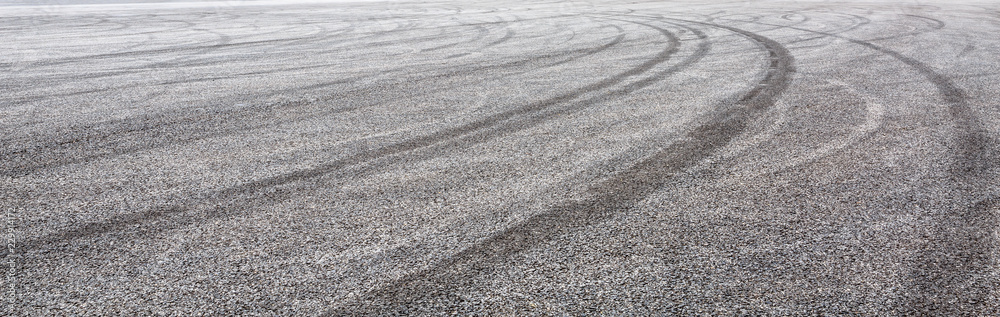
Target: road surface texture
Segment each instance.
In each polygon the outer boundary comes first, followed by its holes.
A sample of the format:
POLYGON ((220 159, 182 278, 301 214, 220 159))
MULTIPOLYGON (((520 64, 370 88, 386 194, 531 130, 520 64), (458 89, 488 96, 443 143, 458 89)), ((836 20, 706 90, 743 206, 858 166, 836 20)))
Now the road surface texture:
POLYGON ((0 75, 0 207, 3 214, 3 314, 20 315, 744 315, 1000 315, 1000 5, 988 2, 760 1, 538 1, 252 2, 132 3, 117 0, 31 5, 9 0, 0 9, 0 75))

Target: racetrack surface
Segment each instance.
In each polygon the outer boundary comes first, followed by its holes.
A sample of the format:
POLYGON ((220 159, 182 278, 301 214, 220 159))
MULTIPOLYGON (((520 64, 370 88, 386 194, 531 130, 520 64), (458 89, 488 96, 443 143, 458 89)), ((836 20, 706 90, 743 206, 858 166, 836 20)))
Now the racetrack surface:
POLYGON ((0 8, 0 66, 3 76, 0 104, 0 204, 8 248, 2 248, 4 315, 673 315, 1000 315, 1000 36, 1000 5, 983 2, 771 1, 547 1, 527 3, 495 1, 300 2, 283 4, 237 1, 123 4, 117 0, 75 5, 13 5, 0 8))

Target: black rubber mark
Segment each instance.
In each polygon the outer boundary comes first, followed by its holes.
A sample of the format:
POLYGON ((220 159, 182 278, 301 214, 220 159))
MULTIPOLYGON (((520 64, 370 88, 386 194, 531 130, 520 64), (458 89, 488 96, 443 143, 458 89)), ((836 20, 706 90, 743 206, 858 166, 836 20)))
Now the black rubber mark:
MULTIPOLYGON (((419 149, 440 146, 441 151, 432 151, 438 155, 446 148, 481 142, 537 124, 561 112, 545 112, 553 107, 576 99, 583 94, 609 88, 629 78, 640 75, 665 62, 679 49, 679 40, 665 29, 652 27, 668 38, 669 45, 652 58, 641 64, 623 72, 565 94, 508 111, 494 114, 470 123, 383 147, 365 151, 355 155, 323 164, 313 168, 258 180, 196 197, 179 204, 155 207, 150 210, 113 217, 107 221, 88 223, 67 231, 24 241, 20 247, 24 249, 35 249, 47 246, 67 244, 75 240, 107 233, 128 230, 135 231, 138 236, 148 236, 203 220, 222 217, 284 199, 291 193, 274 189, 284 185, 313 179, 358 164, 392 156, 396 161, 412 161, 416 158, 396 156, 419 149), (219 202, 207 210, 199 209, 199 205, 207 201, 219 202), (455 142, 463 137, 467 139, 455 142)), ((628 92, 648 85, 656 81, 648 78, 626 86, 623 91, 628 92)), ((592 102, 577 103, 571 109, 581 109, 592 102)))
POLYGON ((968 44, 958 53, 956 57, 962 57, 970 53, 976 49, 976 46, 973 44, 968 44))
POLYGON ((431 52, 445 49, 468 43, 474 42, 478 41, 483 38, 490 33, 488 29, 482 26, 476 26, 477 31, 477 35, 471 39, 464 40, 452 43, 445 44, 438 46, 421 50, 421 52, 431 52))
MULTIPOLYGON (((834 34, 841 34, 849 32, 861 27, 865 26, 871 23, 871 20, 865 17, 857 15, 849 14, 844 14, 851 17, 853 24, 841 30, 834 31, 828 32, 834 34)), ((824 35, 819 35, 817 36, 809 37, 787 42, 786 45, 810 41, 828 37, 824 35)), ((799 49, 804 48, 811 47, 813 46, 807 46, 803 47, 794 47, 799 49)), ((826 44, 814 46, 819 47, 826 46, 826 44)))
POLYGON ((514 30, 508 28, 504 36, 496 40, 489 43, 481 49, 483 49, 495 46, 503 43, 508 41, 513 38, 515 34, 514 30))
MULTIPOLYGON (((0 150, 7 159, 0 163, 0 175, 15 177, 25 176, 40 170, 132 153, 172 145, 183 144, 205 139, 246 132, 298 120, 299 117, 275 121, 273 114, 321 102, 336 100, 348 106, 301 114, 300 117, 327 116, 356 110, 378 103, 378 97, 367 103, 355 104, 346 100, 350 96, 375 94, 389 87, 406 92, 408 84, 429 86, 429 81, 481 73, 497 74, 491 78, 500 78, 512 68, 518 67, 536 71, 566 63, 607 50, 622 42, 624 30, 616 26, 610 26, 618 30, 619 34, 606 43, 599 46, 531 57, 494 65, 484 65, 438 74, 425 75, 419 78, 411 78, 391 84, 337 93, 315 100, 299 100, 267 105, 217 110, 197 111, 193 113, 177 112, 116 120, 92 125, 68 128, 53 134, 60 135, 43 143, 11 142, 12 148, 0 150)), ((276 91, 258 98, 317 89, 362 79, 358 77, 276 91)))
MULTIPOLYGON (((934 220, 933 235, 925 238, 928 242, 916 257, 916 266, 911 273, 909 300, 903 308, 907 315, 963 315, 974 311, 981 313, 992 304, 988 302, 989 291, 999 286, 973 287, 978 276, 990 267, 989 258, 998 242, 990 236, 1000 220, 990 209, 996 205, 994 198, 983 201, 963 210, 947 210, 931 215, 934 220)), ((937 89, 938 93, 948 105, 949 114, 955 125, 956 134, 953 140, 954 164, 948 168, 958 185, 971 185, 993 181, 982 177, 988 177, 988 172, 1000 164, 997 141, 989 137, 989 133, 976 118, 968 102, 967 93, 948 78, 924 63, 895 51, 864 41, 845 37, 830 33, 792 27, 798 30, 839 38, 879 52, 900 61, 918 72, 937 89)), ((965 193, 971 197, 977 193, 965 193)))
MULTIPOLYGON (((549 242, 559 236, 605 220, 629 208, 663 186, 675 174, 681 172, 707 157, 745 130, 748 120, 772 106, 789 84, 794 70, 792 57, 785 47, 773 40, 741 29, 709 23, 679 20, 683 22, 699 24, 725 29, 744 36, 762 45, 769 54, 771 71, 760 81, 766 85, 760 85, 743 95, 736 104, 725 107, 713 114, 708 122, 689 131, 686 137, 623 171, 589 188, 592 197, 584 201, 567 203, 530 218, 471 247, 430 269, 411 275, 366 295, 357 302, 328 311, 325 315, 409 314, 450 301, 450 309, 458 309, 464 300, 455 291, 470 287, 474 277, 494 271, 513 255, 537 245, 549 242)), ((460 314, 469 312, 453 311, 460 314)))
POLYGON ((916 28, 912 31, 899 34, 882 37, 867 39, 867 42, 887 40, 900 38, 910 36, 914 36, 933 31, 939 30, 944 28, 945 26, 944 22, 933 18, 923 16, 908 14, 902 15, 923 20, 928 22, 929 29, 920 30, 916 28))

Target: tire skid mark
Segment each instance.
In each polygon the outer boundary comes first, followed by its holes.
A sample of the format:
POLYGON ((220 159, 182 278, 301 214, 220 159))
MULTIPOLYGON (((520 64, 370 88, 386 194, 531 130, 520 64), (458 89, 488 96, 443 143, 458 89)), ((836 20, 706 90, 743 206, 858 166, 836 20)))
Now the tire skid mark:
POLYGON ((867 42, 888 40, 901 38, 910 36, 914 36, 926 33, 943 29, 945 27, 945 23, 939 20, 928 17, 910 14, 905 14, 901 15, 920 19, 929 22, 930 29, 926 29, 922 30, 918 28, 914 27, 914 30, 895 35, 866 39, 867 42))
POLYGON ((266 44, 277 44, 305 39, 303 38, 283 38, 281 39, 274 39, 228 43, 167 48, 153 49, 114 53, 97 54, 89 55, 50 59, 36 62, 34 66, 53 66, 93 59, 101 59, 136 56, 141 57, 155 54, 174 53, 189 51, 196 51, 203 53, 223 48, 250 46, 266 44))
MULTIPOLYGON (((459 66, 459 68, 473 66, 472 68, 468 68, 436 74, 432 74, 419 78, 412 78, 398 83, 412 83, 427 80, 431 80, 449 77, 469 75, 485 72, 502 71, 517 67, 533 67, 527 71, 534 71, 574 61, 580 58, 590 56, 602 52, 620 44, 624 37, 625 31, 621 27, 614 25, 603 25, 597 29, 608 28, 613 28, 617 30, 618 34, 611 38, 611 41, 596 47, 585 48, 539 55, 498 64, 478 66, 481 63, 471 63, 459 66), (561 59, 561 60, 546 63, 546 60, 561 59), (544 64, 536 64, 542 62, 544 64)), ((319 85, 307 86, 303 89, 310 89, 326 86, 326 84, 317 84, 319 85)), ((391 71, 405 70, 407 67, 402 67, 391 71)), ((355 93, 361 90, 357 90, 350 93, 355 93)), ((298 91, 304 88, 296 88, 298 91)))
MULTIPOLYGON (((378 148, 363 151, 355 155, 326 163, 307 169, 245 183, 240 185, 194 197, 178 204, 159 206, 146 211, 115 216, 106 221, 87 223, 63 232, 27 240, 19 246, 23 251, 68 244, 75 240, 107 233, 128 230, 136 230, 147 236, 182 226, 186 226, 205 219, 218 218, 278 201, 292 193, 276 189, 281 186, 308 181, 348 167, 392 156, 399 161, 410 161, 400 155, 420 149, 444 144, 468 136, 474 136, 478 143, 497 136, 476 134, 481 131, 504 126, 530 127, 517 123, 520 118, 541 113, 556 105, 572 101, 585 94, 609 88, 630 78, 640 75, 665 62, 678 50, 679 40, 665 29, 643 24, 654 28, 670 40, 670 44, 648 61, 616 75, 549 99, 499 113, 460 126, 444 129, 434 133, 378 148), (208 200, 219 204, 209 203, 208 210, 192 210, 204 205, 208 200)), ((558 113, 549 113, 550 118, 558 113)), ((655 81, 646 80, 647 85, 655 81)), ((506 129, 511 133, 517 129, 506 129)))
MULTIPOLYGON (((491 22, 491 25, 501 26, 505 33, 503 36, 488 43, 474 50, 473 52, 480 52, 486 49, 505 42, 513 38, 515 31, 510 28, 510 24, 522 22, 523 20, 520 16, 512 15, 513 20, 507 20, 501 17, 497 19, 500 21, 491 22)), ((464 52, 462 53, 454 54, 446 58, 448 59, 465 56, 471 54, 471 52, 464 52)))
MULTIPOLYGON (((222 39, 213 44, 205 45, 178 46, 152 49, 87 55, 57 58, 36 61, 34 66, 53 66, 84 61, 88 60, 127 57, 135 56, 140 57, 151 55, 169 53, 176 53, 190 51, 198 51, 194 55, 201 54, 224 48, 251 46, 267 44, 293 44, 306 41, 310 41, 322 39, 340 34, 340 32, 333 34, 322 35, 322 30, 316 33, 300 35, 296 37, 249 41, 244 41, 231 43, 229 36, 203 29, 195 28, 196 24, 186 22, 190 24, 182 29, 209 32, 217 35, 222 39)), ((255 34, 253 36, 278 33, 282 30, 265 33, 255 34)), ((219 21, 205 21, 206 23, 211 22, 216 23, 219 21)))
MULTIPOLYGON (((250 45, 273 44, 282 44, 286 45, 307 42, 305 43, 327 45, 332 43, 324 43, 319 41, 333 39, 337 40, 333 43, 349 41, 353 39, 336 39, 336 36, 346 32, 337 32, 333 34, 312 34, 291 38, 287 38, 240 42, 232 43, 225 42, 208 45, 178 46, 154 49, 97 54, 90 55, 48 59, 44 60, 36 61, 33 66, 48 66, 79 62, 87 60, 96 59, 137 56, 147 56, 153 54, 157 54, 183 52, 197 49, 199 53, 210 52, 217 49, 250 45)), ((402 29, 396 28, 399 30, 392 30, 369 35, 354 39, 355 40, 384 35, 395 32, 408 31, 415 30, 411 28, 402 29)), ((145 70, 152 66, 144 65, 134 69, 145 70)), ((193 23, 186 29, 193 29, 193 23)), ((348 28, 348 31, 354 29, 353 26, 348 28)))
POLYGON ((707 22, 712 22, 717 19, 721 19, 742 22, 755 22, 761 20, 761 15, 752 15, 745 13, 734 13, 720 16, 710 16, 707 18, 707 22), (748 20, 735 19, 731 17, 738 17, 736 16, 743 17, 747 17, 750 19, 748 20))
POLYGON ((101 17, 102 23, 113 24, 117 25, 118 26, 110 29, 100 30, 100 32, 120 31, 132 27, 129 24, 121 22, 110 21, 107 17, 103 17, 102 19, 101 17))
MULTIPOLYGON (((552 119, 557 116, 563 116, 583 110, 594 104, 606 101, 614 97, 626 95, 635 91, 649 86, 696 63, 709 53, 711 43, 704 41, 707 37, 702 31, 677 24, 679 26, 690 30, 701 40, 695 52, 678 63, 670 67, 617 89, 609 91, 604 94, 579 101, 560 107, 556 107, 537 114, 527 116, 523 119, 491 129, 487 129, 454 141, 453 143, 438 148, 425 150, 419 153, 410 153, 406 158, 406 162, 415 162, 428 160, 442 155, 451 149, 460 148, 467 148, 473 144, 477 144, 532 127, 552 119)), ((378 164, 351 171, 351 175, 365 175, 378 170, 372 167, 382 167, 388 164, 378 164)), ((626 22, 652 26, 644 23, 617 19, 612 19, 626 22)))
MULTIPOLYGON (((596 51, 589 48, 562 52, 555 54, 550 54, 533 57, 519 61, 493 65, 489 65, 477 68, 477 70, 481 70, 490 68, 505 67, 514 65, 523 64, 536 60, 552 58, 581 53, 588 55, 596 51)), ((129 71, 127 72, 113 72, 103 73, 98 76, 70 77, 64 79, 91 79, 95 78, 136 73, 135 71, 129 71)), ((316 66, 306 66, 300 67, 284 69, 279 71, 287 71, 308 69, 316 66)), ((259 72, 252 72, 237 74, 237 76, 259 74, 266 74, 270 72, 257 71, 259 72)), ((39 97, 34 99, 20 99, 16 102, 38 101, 44 97, 39 97)), ((142 85, 133 85, 131 86, 124 86, 114 87, 111 89, 116 89, 141 86, 142 85)), ((174 83, 182 83, 186 81, 174 81, 170 82, 165 82, 165 84, 174 83)), ((341 64, 326 64, 321 66, 336 66, 341 64)), ((614 44, 618 43, 621 39, 615 38, 614 44)), ((608 44, 600 47, 597 51, 608 46, 608 44)), ((81 92, 69 93, 73 95, 81 92)), ((469 71, 461 71, 464 74, 469 71)), ((86 91, 81 93, 88 93, 86 91)))
MULTIPOLYGON (((841 150, 866 138, 876 131, 883 124, 885 107, 881 103, 869 102, 866 114, 866 122, 853 131, 843 142, 830 141, 812 152, 791 162, 787 162, 780 167, 766 169, 765 171, 742 176, 741 178, 748 179, 763 175, 814 162, 825 156, 841 150)), ((759 145, 772 137, 779 127, 786 123, 788 106, 780 106, 775 109, 779 112, 778 118, 763 131, 754 135, 749 141, 731 149, 732 154, 726 157, 738 157, 751 148, 759 145)), ((857 16, 848 15, 859 19, 851 19, 855 23, 842 30, 831 31, 830 33, 837 34, 845 33, 870 23, 869 19, 857 16)), ((790 41, 785 43, 786 47, 791 44, 829 37, 826 34, 813 37, 790 41)), ((852 90, 857 94, 862 94, 861 92, 851 88, 845 83, 837 82, 833 84, 852 90)), ((865 95, 869 100, 875 97, 865 95)), ((828 44, 823 44, 816 47, 824 47, 828 44)), ((792 49, 800 49, 804 47, 796 47, 792 49)))
MULTIPOLYGON (((267 37, 270 35, 281 35, 291 33, 290 31, 296 30, 304 32, 296 32, 299 40, 291 41, 285 45, 295 45, 303 42, 308 43, 308 41, 324 37, 324 35, 328 35, 327 30, 320 25, 316 24, 299 24, 278 29, 270 30, 261 33, 261 27, 257 24, 250 24, 254 29, 248 32, 244 31, 243 34, 235 35, 230 40, 251 40, 255 38, 267 37), (314 32, 305 32, 301 28, 305 28, 307 27, 313 28, 314 32)), ((200 30, 202 29, 196 28, 193 30, 200 30)))
POLYGON ((520 19, 516 21, 483 22, 438 26, 397 28, 392 30, 386 31, 375 32, 371 34, 362 34, 358 37, 346 39, 335 39, 331 42, 312 42, 327 47, 331 44, 342 44, 343 46, 339 48, 328 50, 332 52, 349 48, 353 45, 363 44, 367 47, 372 47, 372 45, 381 46, 401 43, 397 40, 390 40, 375 42, 359 42, 359 41, 392 35, 395 33, 428 30, 442 30, 454 28, 462 28, 462 29, 448 33, 437 34, 438 38, 447 38, 447 35, 462 35, 467 27, 501 24, 512 22, 526 22, 540 20, 547 20, 577 16, 577 14, 565 14, 559 15, 525 19, 520 19))
MULTIPOLYGON (((98 54, 82 56, 48 59, 34 62, 33 67, 52 66, 79 62, 93 59, 112 58, 134 56, 146 56, 150 54, 178 53, 196 49, 198 53, 188 54, 188 57, 206 53, 225 48, 239 47, 248 45, 279 44, 286 46, 301 43, 306 43, 317 46, 321 46, 326 50, 320 53, 331 53, 345 50, 353 47, 355 41, 388 35, 389 33, 422 30, 414 28, 393 30, 367 35, 352 39, 337 39, 336 36, 345 32, 338 32, 334 34, 314 34, 288 38, 230 43, 219 43, 210 45, 171 47, 155 49, 98 54), (344 44, 331 49, 329 44, 344 44), (322 42, 326 40, 333 40, 329 42, 322 42)), ((463 24, 438 28, 442 33, 411 38, 404 41, 393 40, 368 43, 364 43, 367 48, 394 45, 404 43, 418 43, 449 38, 453 35, 462 35, 465 30, 458 30, 446 33, 443 28, 463 27, 477 24, 463 24)), ((183 66, 185 65, 171 65, 169 61, 165 61, 121 69, 117 71, 104 73, 98 76, 76 77, 83 79, 90 79, 122 74, 141 73, 157 67, 183 66)), ((523 20, 537 20, 575 16, 571 14, 523 20)))
POLYGON ((933 18, 925 16, 913 14, 903 14, 903 16, 907 16, 916 18, 924 20, 930 23, 932 29, 938 30, 943 29, 946 25, 944 22, 938 19, 933 18))
MULTIPOLYGON (((397 39, 372 42, 350 43, 341 43, 346 45, 327 50, 326 52, 334 52, 353 49, 357 48, 359 45, 363 45, 365 49, 404 44, 418 44, 443 39, 449 39, 457 36, 461 36, 465 34, 467 30, 464 25, 438 28, 432 29, 438 31, 438 34, 422 35, 402 40, 397 39), (452 31, 448 31, 449 28, 460 28, 452 31)), ((410 31, 414 31, 418 29, 411 29, 410 31)))
MULTIPOLYGON (((154 65, 145 65, 137 67, 131 67, 97 73, 88 73, 80 75, 56 77, 46 77, 40 78, 46 80, 71 80, 94 79, 103 78, 121 75, 126 75, 147 72, 156 69, 151 69, 154 65)), ((106 54, 130 54, 131 49, 144 45, 144 43, 138 43, 119 51, 106 54)), ((22 98, 23 100, 20 99, 16 102, 21 102, 42 100, 53 95, 49 94, 31 99, 22 98)), ((331 37, 344 32, 348 32, 354 28, 349 27, 348 28, 340 30, 332 34, 324 35, 331 37)), ((189 65, 163 63, 159 65, 160 67, 167 66, 191 66, 189 65)), ((135 85, 131 86, 122 86, 114 88, 125 88, 138 86, 142 85, 135 85)), ((263 72, 252 72, 249 74, 258 74, 263 72)), ((34 81, 39 80, 38 78, 28 79, 34 81)), ((151 43, 151 37, 145 41, 151 43)), ((306 69, 304 68, 293 68, 296 70, 306 69)))
MULTIPOLYGON (((141 35, 164 34, 169 34, 176 31, 181 30, 189 29, 193 28, 196 24, 192 22, 183 20, 162 19, 158 22, 163 23, 176 22, 184 25, 185 26, 169 27, 158 30, 154 30, 141 32, 128 33, 128 35, 141 35)), ((148 17, 160 17, 155 15, 154 15, 148 17)))
POLYGON ((480 50, 492 47, 503 43, 508 41, 513 38, 516 32, 513 29, 507 28, 504 36, 500 38, 489 43, 483 47, 480 50))
POLYGON ((957 54, 956 58, 959 58, 964 56, 970 53, 976 49, 976 47, 974 43, 969 43, 957 54))
MULTIPOLYGON (((796 167, 810 164, 860 142, 866 139, 881 128, 884 124, 886 107, 880 103, 872 101, 875 97, 859 91, 846 83, 829 80, 829 82, 862 97, 866 107, 865 122, 857 126, 845 137, 829 141, 802 155, 790 158, 771 167, 745 175, 740 175, 739 179, 753 179, 761 176, 786 170, 796 167)), ((729 158, 735 158, 748 149, 764 142, 767 138, 755 139, 751 142, 740 146, 729 158)), ((778 126, 787 121, 787 114, 783 111, 776 121, 765 134, 772 135, 778 126)))
MULTIPOLYGON (((671 19, 679 22, 725 29, 748 38, 762 46, 768 53, 769 71, 756 87, 744 94, 735 104, 718 110, 709 121, 691 130, 687 136, 632 166, 600 182, 588 190, 592 197, 580 202, 568 202, 532 217, 460 252, 431 268, 408 276, 365 295, 356 306, 338 307, 326 312, 325 315, 363 315, 371 313, 387 313, 412 314, 411 306, 428 298, 444 298, 461 302, 461 297, 451 293, 452 289, 468 287, 475 276, 489 274, 514 255, 537 245, 551 241, 559 236, 606 220, 624 210, 628 209, 669 182, 673 175, 681 172, 709 156, 745 130, 748 120, 772 106, 790 83, 794 69, 792 56, 780 43, 752 32, 717 24, 677 19, 671 19)), ((437 302, 433 299, 425 302, 437 302)))
MULTIPOLYGON (((279 110, 296 108, 336 99, 341 96, 369 93, 386 88, 380 86, 373 88, 366 88, 344 92, 314 100, 301 100, 261 106, 202 112, 176 117, 164 114, 114 121, 70 129, 88 132, 81 134, 76 134, 53 143, 32 144, 0 153, 9 158, 0 167, 0 175, 16 177, 30 174, 39 170, 131 153, 171 145, 188 143, 208 138, 235 134, 297 121, 302 118, 333 115, 358 110, 378 103, 374 102, 332 109, 317 113, 311 113, 285 120, 262 120, 279 110), (87 154, 74 156, 72 152, 61 151, 55 160, 39 160, 37 154, 50 155, 58 149, 89 148, 114 149, 103 154, 81 149, 74 152, 87 154), (161 133, 157 130, 176 129, 179 122, 192 130, 187 134, 161 133), (125 142, 139 138, 147 140, 134 146, 121 146, 125 142), (178 138, 173 135, 187 135, 183 138, 178 138)), ((421 84, 428 80, 437 80, 478 73, 489 70, 504 70, 515 67, 533 67, 522 72, 536 71, 566 63, 607 50, 621 43, 624 37, 624 30, 617 26, 601 26, 618 29, 619 34, 606 43, 596 47, 557 53, 494 65, 490 65, 438 74, 432 74, 395 83, 389 86, 421 84), (531 65, 540 60, 561 58, 567 55, 571 56, 556 61, 540 65, 531 65)), ((271 93, 261 98, 289 93, 318 89, 333 85, 356 81, 362 78, 348 78, 304 87, 297 87, 271 93)), ((482 80, 502 78, 510 74, 499 74, 482 80)), ((82 94, 100 92, 108 89, 79 92, 73 94, 82 94)), ((439 90, 423 91, 430 94, 439 90)))
MULTIPOLYGON (((830 33, 839 34, 846 33, 867 25, 871 23, 871 20, 863 16, 846 14, 846 16, 852 17, 853 24, 850 26, 842 30, 830 31, 830 33)), ((792 41, 787 43, 788 45, 798 43, 805 42, 828 37, 824 35, 817 35, 819 36, 809 37, 792 41)), ((819 47, 826 46, 826 44, 816 46, 819 47)), ((805 47, 795 47, 798 48, 807 48, 805 47)))
MULTIPOLYGON (((611 38, 609 42, 596 47, 586 48, 541 55, 497 64, 477 66, 481 63, 473 63, 457 66, 459 68, 471 66, 475 67, 440 73, 425 75, 419 78, 412 78, 388 84, 392 86, 400 84, 412 84, 426 81, 458 76, 469 75, 486 72, 505 70, 516 67, 534 67, 530 71, 546 68, 602 52, 620 44, 624 36, 624 30, 614 25, 601 26, 618 29, 619 34, 611 38), (539 61, 562 58, 564 59, 550 63, 538 65, 539 61)), ((332 82, 294 88, 295 91, 315 89, 346 82, 344 79, 332 82)), ((346 94, 356 94, 371 88, 363 88, 343 93, 346 94)), ((387 70, 382 73, 406 70, 407 66, 394 69, 387 70)), ((353 78, 346 81, 357 80, 361 78, 353 78)), ((497 76, 498 79, 504 76, 497 76)))
POLYGON ((794 22, 806 22, 812 19, 809 16, 801 14, 801 12, 792 12, 782 15, 781 18, 783 19, 794 22), (801 20, 792 19, 793 16, 797 16, 801 17, 801 20))
MULTIPOLYGON (((917 266, 912 273, 914 283, 911 287, 909 302, 904 308, 911 314, 941 313, 948 312, 952 314, 967 312, 987 304, 987 295, 969 288, 969 283, 977 273, 988 268, 990 254, 997 243, 989 234, 1000 221, 1000 217, 987 211, 985 205, 978 203, 963 210, 950 210, 931 215, 934 222, 933 236, 925 237, 928 242, 916 257, 917 266)), ((965 185, 986 182, 983 177, 1000 164, 997 141, 990 138, 989 133, 976 118, 968 102, 967 93, 948 78, 924 63, 895 51, 869 42, 825 32, 794 28, 799 30, 835 37, 871 49, 900 61, 919 73, 934 86, 948 107, 948 111, 955 125, 956 135, 954 139, 953 150, 956 155, 955 160, 949 171, 960 185, 965 185)), ((964 195, 970 196, 975 194, 965 191, 964 195)))
MULTIPOLYGON (((769 29, 761 30, 757 30, 756 33, 761 33, 773 31, 797 25, 802 24, 808 21, 810 19, 806 19, 799 21, 795 21, 795 23, 787 25, 769 24, 754 22, 759 20, 764 16, 760 15, 754 16, 756 18, 749 20, 751 21, 746 20, 730 19, 725 17, 738 15, 743 16, 749 16, 745 14, 735 14, 733 15, 727 15, 723 17, 716 17, 708 15, 700 15, 708 22, 712 22, 719 19, 723 20, 746 23, 752 23, 763 24, 773 26, 773 28, 769 29)), ((665 15, 638 15, 638 14, 634 16, 642 16, 654 18, 665 18, 665 15)))
POLYGON ((991 146, 993 142, 989 137, 989 133, 977 120, 968 103, 966 92, 955 84, 946 76, 937 72, 931 67, 919 61, 892 50, 874 44, 866 41, 845 37, 837 34, 792 27, 798 30, 820 34, 841 39, 876 51, 891 57, 907 65, 917 71, 927 80, 934 85, 945 102, 949 104, 949 113, 956 122, 957 128, 961 135, 957 138, 959 158, 956 166, 952 167, 952 173, 964 176, 982 173, 996 166, 997 155, 991 146))
POLYGON ((489 34, 489 30, 485 27, 481 26, 476 26, 477 35, 471 39, 463 40, 458 42, 445 44, 438 46, 430 48, 420 50, 421 53, 426 52, 431 52, 451 48, 460 45, 475 42, 480 40, 489 34))
MULTIPOLYGON (((138 67, 132 67, 130 68, 149 69, 164 68, 179 67, 200 61, 197 57, 211 52, 216 49, 210 48, 206 48, 187 55, 174 56, 165 60, 156 61, 151 58, 139 57, 148 62, 138 67)), ((225 45, 232 43, 232 37, 228 35, 208 29, 198 28, 193 28, 192 30, 214 35, 217 39, 212 46, 225 45)))

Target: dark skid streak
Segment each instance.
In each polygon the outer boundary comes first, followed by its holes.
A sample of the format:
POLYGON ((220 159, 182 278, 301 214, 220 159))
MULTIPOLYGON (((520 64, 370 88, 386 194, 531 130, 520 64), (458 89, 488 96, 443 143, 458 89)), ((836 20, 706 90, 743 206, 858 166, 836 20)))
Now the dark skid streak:
MULTIPOLYGON (((390 87, 396 90, 407 91, 421 85, 433 85, 435 81, 497 69, 502 69, 509 72, 518 67, 536 71, 602 52, 621 43, 623 37, 620 33, 607 43, 591 48, 541 55, 494 65, 479 66, 438 74, 425 75, 405 81, 394 82, 371 88, 365 88, 327 95, 317 100, 299 100, 210 111, 182 110, 174 112, 100 123, 95 125, 75 127, 54 134, 52 143, 33 143, 11 142, 13 149, 0 151, 7 159, 0 163, 0 176, 24 176, 41 170, 179 144, 183 144, 205 139, 250 132, 256 130, 302 119, 302 116, 281 120, 270 120, 276 113, 327 102, 353 95, 376 95, 378 91, 390 87), (183 128, 187 133, 182 134, 166 132, 183 128)), ((311 112, 303 116, 328 116, 360 109, 379 103, 374 102, 335 108, 318 112, 311 112)), ((294 89, 299 92, 362 79, 366 77, 357 77, 294 89)), ((284 89, 258 97, 262 98, 291 92, 284 89)), ((420 94, 428 94, 437 90, 425 90, 420 94)), ((492 78, 503 77, 507 74, 501 74, 492 78)))
POLYGON ((279 4, 206 9, 185 4, 168 9, 126 8, 116 11, 0 9, 0 34, 6 36, 4 96, 0 97, 0 209, 9 246, 0 252, 7 283, 16 294, 0 302, 0 315, 278 315, 375 316, 400 315, 805 315, 1000 316, 1000 159, 997 57, 997 5, 939 1, 941 7, 861 1, 799 3, 765 0, 749 2, 553 1, 526 3, 478 1, 279 4))
POLYGON ((793 58, 787 49, 778 42, 755 33, 732 27, 710 23, 672 19, 680 22, 703 25, 728 30, 757 42, 768 52, 769 70, 759 84, 741 96, 735 105, 724 105, 711 116, 706 123, 692 129, 687 136, 623 171, 598 183, 587 191, 594 195, 585 201, 568 203, 534 216, 475 245, 462 251, 428 270, 411 275, 367 295, 358 303, 345 307, 335 308, 325 314, 329 316, 351 315, 427 313, 419 309, 445 298, 452 302, 461 302, 462 298, 455 296, 454 291, 466 286, 474 277, 487 274, 503 264, 510 256, 551 240, 559 236, 605 220, 630 208, 636 203, 665 185, 674 174, 681 172, 707 157, 745 130, 748 121, 772 106, 788 86, 794 73, 793 58))
MULTIPOLYGON (((924 238, 928 241, 923 249, 917 255, 916 266, 911 274, 913 282, 908 292, 909 303, 903 307, 906 315, 943 314, 958 314, 974 311, 982 312, 990 304, 988 291, 1000 285, 975 285, 974 276, 989 268, 992 260, 990 256, 999 246, 991 234, 999 218, 996 214, 997 196, 984 198, 974 190, 979 184, 996 180, 982 179, 986 172, 1000 164, 1000 147, 976 118, 969 105, 967 93, 950 79, 922 62, 871 42, 896 37, 884 37, 869 41, 854 39, 836 34, 794 27, 789 28, 841 39, 873 50, 902 62, 919 73, 936 88, 943 101, 947 104, 956 131, 953 141, 954 164, 948 168, 959 190, 975 203, 963 210, 940 210, 929 216, 935 224, 924 238)), ((942 29, 945 25, 940 20, 914 15, 905 15, 935 22, 934 30, 942 29)))
MULTIPOLYGON (((610 87, 634 76, 640 75, 665 62, 678 50, 679 40, 667 31, 647 24, 638 23, 655 29, 668 38, 670 44, 651 59, 626 71, 559 96, 511 110, 487 116, 483 119, 421 137, 364 152, 312 168, 256 181, 192 198, 183 203, 156 207, 150 210, 117 216, 107 221, 87 223, 63 232, 25 241, 19 245, 20 249, 33 249, 63 245, 79 239, 125 230, 141 232, 143 236, 151 236, 164 231, 197 223, 204 220, 228 216, 236 212, 246 212, 287 199, 299 188, 275 188, 285 185, 308 181, 351 166, 384 158, 399 162, 430 158, 426 156, 402 157, 398 155, 420 149, 435 146, 447 148, 460 147, 482 142, 538 124, 546 119, 567 111, 577 111, 597 100, 593 99, 571 105, 556 111, 544 112, 557 105, 568 102, 586 93, 610 87), (204 210, 204 202, 218 202, 210 205, 209 210, 204 210), (520 117, 530 117, 525 121, 520 117)), ((633 90, 652 83, 649 79, 629 85, 633 90)), ((435 156, 443 154, 442 148, 427 152, 435 156)), ((390 164, 383 162, 378 168, 384 168, 390 164)), ((5 257, 7 250, 2 250, 5 257)))

